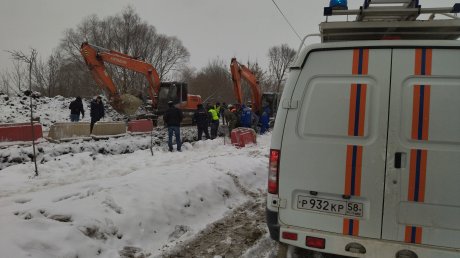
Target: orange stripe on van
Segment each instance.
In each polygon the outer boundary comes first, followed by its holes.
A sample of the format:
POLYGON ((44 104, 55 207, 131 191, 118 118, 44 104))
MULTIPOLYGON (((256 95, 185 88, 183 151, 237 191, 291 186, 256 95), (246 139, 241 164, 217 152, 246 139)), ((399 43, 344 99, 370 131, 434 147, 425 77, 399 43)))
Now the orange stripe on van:
MULTIPOLYGON (((367 96, 367 84, 352 84, 350 88, 349 116, 348 125, 348 136, 353 137, 360 137, 364 136, 367 96)), ((344 194, 350 196, 361 196, 361 191, 363 146, 347 145, 344 194)), ((352 75, 368 75, 369 55, 369 49, 355 49, 353 52, 353 58, 352 75)), ((359 220, 345 218, 343 221, 343 234, 356 236, 359 235, 359 220)))
MULTIPOLYGON (((415 141, 427 141, 429 134, 429 123, 430 105, 431 85, 414 85, 413 94, 412 128, 411 135, 411 139, 415 141)), ((425 202, 425 197, 427 162, 428 151, 421 149, 411 149, 410 154, 409 180, 408 193, 408 201, 415 202, 425 202)), ((415 61, 414 74, 422 76, 430 76, 432 72, 432 49, 416 49, 415 54, 415 61)), ((405 231, 405 242, 418 244, 422 243, 423 229, 424 228, 407 225, 405 231)))
POLYGON ((422 237, 423 229, 422 227, 410 226, 406 226, 405 231, 405 239, 404 241, 408 243, 421 244, 422 242, 422 237))

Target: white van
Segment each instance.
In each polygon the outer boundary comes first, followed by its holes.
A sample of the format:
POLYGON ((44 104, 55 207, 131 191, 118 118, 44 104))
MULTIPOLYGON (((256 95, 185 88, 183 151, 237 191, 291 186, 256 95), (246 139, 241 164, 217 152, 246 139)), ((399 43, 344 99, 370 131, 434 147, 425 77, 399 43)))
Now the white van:
MULTIPOLYGON (((406 40, 402 33, 397 40, 341 41, 312 45, 300 52, 291 70, 280 102, 271 143, 267 205, 267 222, 272 238, 283 244, 326 254, 334 254, 349 257, 443 258, 460 257, 460 40, 406 40)), ((460 29, 460 21, 454 21, 460 29)))

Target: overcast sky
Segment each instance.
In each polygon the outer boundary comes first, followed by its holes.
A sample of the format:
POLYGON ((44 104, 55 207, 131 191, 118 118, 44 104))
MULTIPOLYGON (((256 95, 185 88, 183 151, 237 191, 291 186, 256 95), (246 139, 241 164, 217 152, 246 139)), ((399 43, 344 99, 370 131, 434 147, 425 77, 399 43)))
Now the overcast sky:
MULTIPOLYGON (((284 43, 297 50, 300 41, 277 10, 271 0, 77 0, 0 0, 0 71, 11 66, 10 55, 3 50, 17 50, 28 51, 31 47, 37 49, 42 58, 46 58, 59 43, 66 29, 75 27, 88 15, 97 14, 100 18, 116 14, 129 5, 133 7, 143 20, 156 27, 158 32, 171 36, 176 36, 180 39, 191 54, 190 65, 199 69, 206 65, 208 61, 218 57, 229 63, 231 57, 236 57, 242 62, 249 60, 259 62, 263 68, 267 68, 267 52, 270 47, 284 43)), ((276 0, 276 2, 297 31, 302 37, 308 33, 318 33, 318 24, 324 20, 322 13, 329 0, 276 0)), ((420 0, 422 6, 431 6, 435 3, 442 6, 452 6, 457 0, 420 0)), ((362 4, 363 0, 349 0, 349 7, 357 7, 362 4)))

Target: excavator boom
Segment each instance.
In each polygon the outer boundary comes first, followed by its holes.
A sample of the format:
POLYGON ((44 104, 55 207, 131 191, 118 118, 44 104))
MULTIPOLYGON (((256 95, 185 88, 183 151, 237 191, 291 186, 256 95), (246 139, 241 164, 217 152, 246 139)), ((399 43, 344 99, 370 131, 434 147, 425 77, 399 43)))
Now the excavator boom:
POLYGON ((232 58, 230 66, 234 88, 234 92, 236 99, 239 104, 243 104, 243 99, 241 81, 243 78, 248 83, 251 89, 251 98, 252 108, 255 113, 261 112, 261 90, 257 79, 250 69, 243 65, 237 62, 236 58, 232 58))
POLYGON ((149 84, 148 92, 151 99, 153 108, 157 108, 157 98, 160 87, 160 80, 156 69, 150 64, 119 52, 92 45, 86 42, 82 43, 80 51, 95 80, 100 87, 109 91, 112 104, 117 111, 124 113, 126 103, 122 103, 121 97, 115 85, 106 70, 105 62, 143 74, 146 78, 149 84))

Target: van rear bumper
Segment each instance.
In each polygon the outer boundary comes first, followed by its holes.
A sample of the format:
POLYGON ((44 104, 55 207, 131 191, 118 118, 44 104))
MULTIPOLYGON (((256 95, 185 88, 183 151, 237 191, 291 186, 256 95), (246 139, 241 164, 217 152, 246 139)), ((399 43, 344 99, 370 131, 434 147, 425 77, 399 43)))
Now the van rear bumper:
POLYGON ((271 238, 276 241, 279 241, 280 231, 280 225, 278 222, 278 212, 271 211, 268 209, 266 209, 266 222, 269 229, 270 235, 271 238))
POLYGON ((289 227, 281 226, 279 229, 278 239, 283 232, 297 233, 298 237, 295 241, 293 240, 279 239, 279 241, 287 244, 305 249, 309 249, 315 251, 352 257, 380 258, 385 257, 398 257, 397 253, 403 250, 409 250, 415 253, 418 258, 456 258, 460 257, 460 249, 446 248, 421 245, 414 245, 401 242, 390 241, 366 238, 355 237, 325 232, 294 227, 289 227), (307 236, 321 238, 325 239, 325 249, 319 250, 321 249, 310 248, 305 245, 307 236), (356 243, 364 246, 366 251, 365 254, 359 254, 344 250, 350 243, 356 243))

